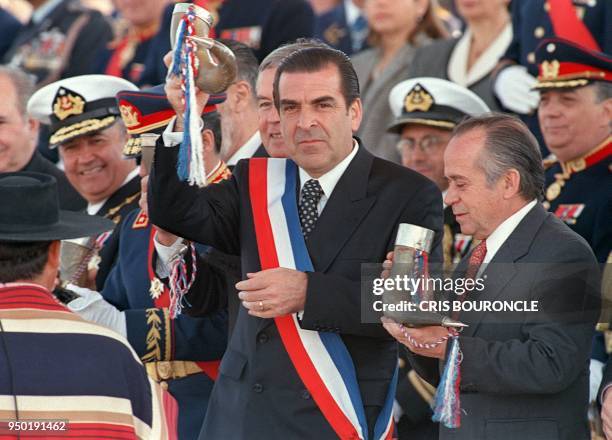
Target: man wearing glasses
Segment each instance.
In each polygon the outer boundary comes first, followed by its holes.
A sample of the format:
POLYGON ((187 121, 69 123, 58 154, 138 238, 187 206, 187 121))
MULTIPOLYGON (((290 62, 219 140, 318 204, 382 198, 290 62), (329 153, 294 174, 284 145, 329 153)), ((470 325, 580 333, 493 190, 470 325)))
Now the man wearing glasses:
MULTIPOLYGON (((444 198, 448 185, 444 173, 444 151, 454 128, 461 120, 471 116, 477 116, 490 111, 482 99, 466 88, 445 80, 427 77, 421 77, 400 82, 390 91, 389 102, 395 119, 387 131, 401 135, 398 147, 403 165, 426 176, 438 186, 444 198)), ((458 262, 470 247, 471 237, 462 235, 450 208, 445 205, 444 210, 445 223, 443 244, 444 264, 447 269, 454 263, 458 262)))
MULTIPOLYGON (((388 130, 401 136, 398 147, 403 165, 422 174, 434 182, 445 196, 449 184, 444 176, 444 151, 454 128, 462 119, 471 116, 476 116, 490 111, 486 104, 476 95, 468 89, 445 80, 435 78, 421 77, 400 82, 390 91, 389 102, 395 119, 388 130)), ((438 438, 438 425, 431 421, 432 413, 431 409, 435 388, 421 378, 411 369, 404 350, 400 348, 399 355, 400 372, 394 407, 394 417, 397 422, 399 439, 423 439, 438 438)), ((444 233, 443 242, 444 268, 449 274, 453 266, 470 250, 471 236, 461 234, 459 225, 455 219, 450 206, 444 205, 444 233)))

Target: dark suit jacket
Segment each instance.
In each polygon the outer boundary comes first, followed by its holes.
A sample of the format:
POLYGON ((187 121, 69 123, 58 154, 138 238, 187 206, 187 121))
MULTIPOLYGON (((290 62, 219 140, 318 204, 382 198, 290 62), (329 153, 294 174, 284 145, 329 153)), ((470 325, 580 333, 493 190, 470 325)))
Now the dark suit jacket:
MULTIPOLYGON (((461 415, 461 427, 457 429, 440 428, 440 439, 483 440, 588 440, 587 411, 589 391, 589 355, 595 323, 599 314, 599 275, 595 257, 585 241, 539 204, 528 213, 499 250, 482 275, 487 275, 483 292, 471 292, 465 301, 492 300, 521 301, 539 300, 539 312, 462 312, 459 318, 469 325, 459 337, 463 358, 461 365, 461 407, 466 412, 461 415)), ((411 356, 411 364, 429 383, 437 384, 441 367, 435 359, 411 356)), ((457 271, 463 272, 464 264, 457 271)))
MULTIPOLYGON (((381 262, 393 245, 398 224, 404 222, 422 225, 437 232, 434 258, 441 258, 439 245, 443 223, 440 193, 431 181, 409 170, 374 157, 361 146, 359 151, 337 184, 308 241, 308 250, 316 272, 309 273, 305 308, 301 323, 302 328, 340 333, 354 362, 370 430, 383 404, 397 361, 397 347, 380 325, 360 323, 360 263, 381 262)), ((252 317, 240 306, 231 340, 223 359, 202 432, 206 438, 242 439, 336 438, 335 434, 304 387, 289 359, 273 321, 252 317)), ((176 234, 214 247, 229 254, 241 254, 242 273, 260 271, 260 266, 248 192, 248 161, 240 161, 231 179, 208 188, 204 191, 179 183, 175 175, 176 148, 158 147, 150 179, 149 212, 153 223, 176 234)))
POLYGON ((36 150, 31 159, 21 171, 27 171, 38 172, 50 175, 56 178, 58 185, 58 191, 60 208, 65 210, 78 211, 85 209, 87 203, 74 188, 67 179, 63 171, 58 168, 51 162, 42 156, 40 152, 36 150))

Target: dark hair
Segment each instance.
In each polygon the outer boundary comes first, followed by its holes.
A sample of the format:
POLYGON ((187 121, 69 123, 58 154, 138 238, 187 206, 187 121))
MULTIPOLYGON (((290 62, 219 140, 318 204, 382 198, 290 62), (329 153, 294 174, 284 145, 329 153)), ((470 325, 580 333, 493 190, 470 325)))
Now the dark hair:
POLYGON ((273 94, 275 106, 280 110, 279 84, 281 75, 286 72, 288 73, 305 72, 313 73, 321 70, 330 65, 336 66, 339 73, 341 85, 341 92, 345 100, 347 108, 360 96, 359 84, 357 76, 349 57, 341 51, 337 50, 325 45, 314 47, 302 47, 284 58, 279 65, 275 75, 273 89, 273 94))
POLYGON ((268 54, 261 62, 259 68, 259 72, 272 68, 277 68, 286 57, 299 49, 309 47, 330 47, 320 40, 315 38, 299 38, 292 42, 281 46, 268 54))
POLYGON ((48 252, 52 241, 38 242, 12 242, 0 241, 0 283, 4 283, 13 282, 19 280, 31 280, 42 274, 44 268, 48 260, 48 252))
POLYGON ((497 113, 492 113, 481 116, 469 118, 460 123, 453 131, 453 138, 480 129, 485 135, 485 146, 477 164, 485 173, 488 185, 493 185, 506 172, 511 169, 518 170, 520 177, 520 193, 525 200, 541 199, 543 193, 544 179, 544 172, 541 155, 537 140, 522 121, 514 116, 497 113))
POLYGON ((219 113, 216 111, 210 113, 206 113, 202 115, 203 126, 202 131, 207 129, 212 131, 214 138, 214 147, 216 154, 220 153, 222 142, 222 135, 220 117, 219 113))
POLYGON ((255 89, 258 72, 258 61, 254 54, 253 50, 243 43, 229 39, 219 39, 220 42, 228 47, 235 55, 237 67, 237 78, 248 83, 251 88, 253 97, 255 97, 255 89))

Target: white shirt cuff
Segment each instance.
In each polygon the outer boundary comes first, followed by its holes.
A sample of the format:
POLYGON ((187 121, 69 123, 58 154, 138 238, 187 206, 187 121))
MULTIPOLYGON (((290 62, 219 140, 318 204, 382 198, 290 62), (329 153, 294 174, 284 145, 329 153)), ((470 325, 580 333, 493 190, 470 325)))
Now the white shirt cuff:
POLYGON ((155 271, 158 277, 163 278, 167 278, 170 274, 170 269, 169 264, 172 258, 178 253, 181 248, 182 244, 182 239, 178 238, 176 240, 172 245, 168 246, 159 243, 157 239, 157 234, 154 238, 154 243, 155 249, 157 253, 157 259, 156 264, 155 271))
POLYGON ((175 132, 174 130, 176 119, 175 115, 170 121, 162 135, 164 146, 169 147, 173 147, 181 144, 183 140, 183 132, 175 132))

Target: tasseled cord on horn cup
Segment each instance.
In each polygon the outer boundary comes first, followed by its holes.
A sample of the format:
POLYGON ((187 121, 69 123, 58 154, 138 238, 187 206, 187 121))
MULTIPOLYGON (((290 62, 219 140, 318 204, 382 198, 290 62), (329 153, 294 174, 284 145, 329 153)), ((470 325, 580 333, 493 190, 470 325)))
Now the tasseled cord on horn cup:
POLYGON ((178 33, 171 70, 171 74, 180 78, 183 95, 185 128, 182 142, 179 149, 177 172, 180 181, 188 181, 190 185, 196 185, 200 187, 206 186, 207 182, 204 164, 203 147, 201 132, 201 117, 195 112, 196 106, 196 90, 195 79, 198 75, 199 61, 196 55, 197 45, 187 37, 195 36, 195 29, 194 25, 195 15, 194 7, 190 6, 179 23, 178 33))

